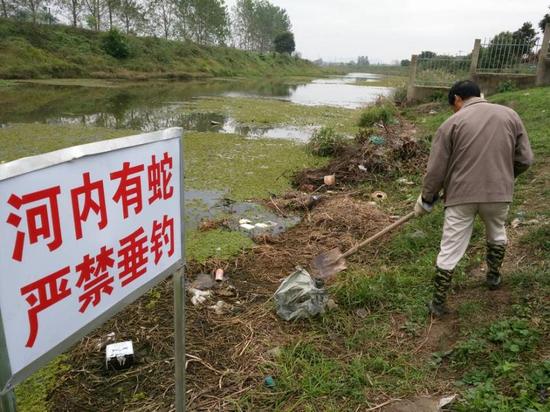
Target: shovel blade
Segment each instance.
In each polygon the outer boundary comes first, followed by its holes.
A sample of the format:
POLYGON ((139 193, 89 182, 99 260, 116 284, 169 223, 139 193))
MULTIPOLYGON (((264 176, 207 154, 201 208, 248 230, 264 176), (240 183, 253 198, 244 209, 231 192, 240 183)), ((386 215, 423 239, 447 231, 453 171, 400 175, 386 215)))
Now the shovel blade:
POLYGON ((347 267, 345 259, 341 257, 342 253, 338 248, 334 248, 334 249, 318 255, 313 258, 312 265, 313 272, 317 277, 321 279, 325 279, 329 278, 346 269, 347 267))

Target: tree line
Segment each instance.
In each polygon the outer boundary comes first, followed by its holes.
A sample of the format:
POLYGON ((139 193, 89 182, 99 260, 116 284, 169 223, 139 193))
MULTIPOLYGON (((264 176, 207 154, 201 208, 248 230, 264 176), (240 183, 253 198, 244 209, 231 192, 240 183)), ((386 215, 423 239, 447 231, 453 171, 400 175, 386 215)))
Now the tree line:
POLYGON ((265 53, 273 51, 291 53, 296 49, 290 19, 285 9, 275 6, 267 0, 239 0, 230 11, 223 0, 0 0, 0 17, 46 24, 62 23, 98 31, 119 30, 128 34, 161 37, 172 39, 190 40, 203 45, 230 45, 246 50, 265 53))

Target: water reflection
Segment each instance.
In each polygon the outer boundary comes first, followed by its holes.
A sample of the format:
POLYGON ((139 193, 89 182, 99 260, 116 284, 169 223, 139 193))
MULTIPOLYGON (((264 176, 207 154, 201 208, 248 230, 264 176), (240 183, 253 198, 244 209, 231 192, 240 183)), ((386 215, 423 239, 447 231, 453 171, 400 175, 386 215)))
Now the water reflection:
POLYGON ((38 122, 52 124, 69 124, 150 131, 176 126, 180 126, 187 130, 232 133, 253 138, 287 138, 305 141, 311 136, 316 127, 296 127, 291 125, 273 128, 256 128, 240 125, 233 119, 218 113, 185 113, 184 106, 198 98, 212 96, 248 96, 281 99, 304 105, 328 105, 355 108, 374 101, 379 95, 388 95, 392 88, 369 87, 353 85, 357 79, 374 80, 380 76, 363 73, 353 73, 349 75, 316 80, 308 83, 291 85, 274 81, 214 81, 188 82, 150 82, 106 88, 28 84, 4 89, 0 97, 0 124, 22 122, 38 122))

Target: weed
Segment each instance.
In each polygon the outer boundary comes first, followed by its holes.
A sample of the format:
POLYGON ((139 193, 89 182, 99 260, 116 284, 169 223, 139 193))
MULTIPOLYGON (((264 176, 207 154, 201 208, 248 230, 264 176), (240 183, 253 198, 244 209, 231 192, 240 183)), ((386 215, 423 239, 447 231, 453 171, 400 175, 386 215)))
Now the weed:
POLYGON ((323 127, 314 133, 307 145, 307 150, 311 153, 318 156, 330 156, 341 152, 346 146, 348 142, 346 137, 337 133, 331 128, 327 127, 323 127))
POLYGON ((517 84, 512 80, 505 80, 507 81, 500 82, 497 87, 496 90, 497 93, 502 93, 509 92, 517 90, 517 84))
POLYGON ((364 110, 361 115, 358 123, 359 127, 371 127, 379 123, 383 125, 389 125, 394 119, 397 113, 397 110, 394 105, 388 102, 384 102, 379 104, 374 105, 364 110))
POLYGON ((115 29, 111 29, 109 32, 105 33, 102 42, 102 47, 105 52, 111 56, 120 59, 126 59, 130 54, 130 49, 125 37, 121 32, 115 29))

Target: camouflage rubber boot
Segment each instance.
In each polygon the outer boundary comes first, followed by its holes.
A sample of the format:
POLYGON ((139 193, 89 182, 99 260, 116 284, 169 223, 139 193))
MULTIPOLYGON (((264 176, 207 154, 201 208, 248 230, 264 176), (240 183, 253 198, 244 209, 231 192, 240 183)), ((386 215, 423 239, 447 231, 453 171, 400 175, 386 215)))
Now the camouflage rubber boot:
POLYGON ((490 290, 495 290, 499 288, 501 284, 501 279, 500 270, 504 258, 506 247, 505 245, 499 245, 495 244, 487 243, 487 252, 486 259, 488 272, 486 278, 486 284, 490 290))
POLYGON ((434 292, 432 301, 428 305, 429 310, 434 316, 440 317, 450 312, 449 311, 446 305, 446 300, 447 294, 451 284, 453 271, 451 270, 446 270, 436 267, 436 273, 434 277, 434 292))

